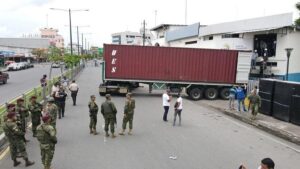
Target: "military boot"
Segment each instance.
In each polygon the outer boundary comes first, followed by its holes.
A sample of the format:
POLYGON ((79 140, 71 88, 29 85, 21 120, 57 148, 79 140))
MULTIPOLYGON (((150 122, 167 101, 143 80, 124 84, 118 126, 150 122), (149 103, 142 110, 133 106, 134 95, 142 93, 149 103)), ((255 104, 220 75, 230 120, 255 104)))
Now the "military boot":
POLYGON ((93 129, 93 134, 96 135, 99 133, 95 130, 97 129, 93 129))
POLYGON ((35 164, 35 162, 27 160, 29 159, 27 158, 23 159, 25 160, 25 166, 27 167, 35 164))
POLYGON ((94 129, 90 128, 90 134, 93 134, 93 130, 94 129))
POLYGON ((20 162, 15 159, 14 162, 13 166, 15 167, 19 165, 20 164, 22 163, 20 162))
POLYGON ((110 136, 108 133, 107 131, 105 136, 108 137, 110 136))
POLYGON ((123 128, 122 131, 118 134, 120 135, 124 135, 125 130, 123 128))
POLYGON ((129 129, 128 135, 132 135, 132 129, 129 129))
POLYGON ((116 136, 113 132, 112 134, 112 138, 116 138, 116 136))

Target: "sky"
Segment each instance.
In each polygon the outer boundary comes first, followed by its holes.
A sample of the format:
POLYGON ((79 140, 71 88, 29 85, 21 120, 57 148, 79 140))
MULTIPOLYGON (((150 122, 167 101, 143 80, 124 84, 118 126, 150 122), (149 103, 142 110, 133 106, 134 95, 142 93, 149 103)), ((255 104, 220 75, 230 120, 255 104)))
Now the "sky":
MULTIPOLYGON (((300 0, 0 0, 0 37, 21 37, 25 34, 39 34, 39 29, 46 27, 59 29, 59 33, 65 38, 65 44, 69 43, 69 19, 68 12, 55 10, 50 10, 50 8, 55 8, 76 10, 87 9, 90 11, 72 11, 72 25, 79 26, 79 34, 84 33, 84 36, 91 46, 101 46, 105 43, 111 43, 111 34, 124 31, 133 31, 138 32, 142 26, 143 19, 146 21, 146 28, 153 28, 155 25, 155 11, 157 11, 156 20, 156 26, 163 23, 172 24, 185 24, 185 3, 187 2, 187 24, 192 24, 198 22, 203 25, 219 23, 278 14, 293 12, 296 19, 299 15, 294 5, 300 0)), ((73 40, 77 41, 77 36, 75 27, 73 29, 73 40)))

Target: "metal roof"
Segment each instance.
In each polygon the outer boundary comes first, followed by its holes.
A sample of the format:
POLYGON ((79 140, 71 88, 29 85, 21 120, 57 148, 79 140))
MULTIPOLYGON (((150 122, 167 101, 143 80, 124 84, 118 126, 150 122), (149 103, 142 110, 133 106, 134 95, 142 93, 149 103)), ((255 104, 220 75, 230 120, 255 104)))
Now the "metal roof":
POLYGON ((155 31, 162 28, 172 26, 186 26, 188 25, 174 24, 160 24, 160 25, 153 27, 155 28, 150 29, 151 31, 155 31))
POLYGON ((293 24, 293 13, 284 13, 286 14, 282 14, 269 16, 257 18, 243 20, 231 22, 216 24, 211 25, 201 28, 200 33, 199 31, 199 36, 204 36, 216 34, 232 33, 236 32, 239 33, 252 32, 268 30, 276 29, 284 27, 292 26, 293 24))
POLYGON ((168 42, 177 40, 187 38, 198 36, 199 32, 200 23, 196 23, 191 25, 172 31, 170 31, 166 32, 166 41, 168 42))
POLYGON ((0 46, 10 47, 19 48, 35 49, 36 48, 48 48, 50 46, 50 42, 49 39, 45 38, 0 38, 0 46))

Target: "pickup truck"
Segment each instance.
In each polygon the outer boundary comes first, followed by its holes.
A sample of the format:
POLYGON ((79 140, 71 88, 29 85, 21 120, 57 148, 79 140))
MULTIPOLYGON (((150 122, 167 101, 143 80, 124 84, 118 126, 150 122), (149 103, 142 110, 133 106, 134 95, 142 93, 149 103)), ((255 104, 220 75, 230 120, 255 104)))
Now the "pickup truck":
POLYGON ((5 84, 6 84, 8 79, 9 79, 9 75, 6 73, 0 71, 0 83, 5 84))

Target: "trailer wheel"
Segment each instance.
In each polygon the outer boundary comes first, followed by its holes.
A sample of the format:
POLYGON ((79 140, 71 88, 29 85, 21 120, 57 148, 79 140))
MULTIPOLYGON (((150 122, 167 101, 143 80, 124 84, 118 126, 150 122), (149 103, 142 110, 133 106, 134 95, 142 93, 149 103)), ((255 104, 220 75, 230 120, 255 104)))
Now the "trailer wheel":
POLYGON ((194 100, 200 100, 203 96, 203 94, 202 89, 198 88, 194 88, 189 91, 189 96, 194 100))
POLYGON ((223 88, 220 93, 220 97, 225 100, 229 99, 230 91, 230 89, 228 88, 223 88))
POLYGON ((100 96, 105 96, 106 93, 99 92, 100 96))
POLYGON ((210 100, 213 100, 217 98, 218 96, 218 90, 215 88, 207 88, 205 91, 205 97, 210 100))

